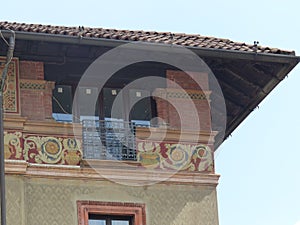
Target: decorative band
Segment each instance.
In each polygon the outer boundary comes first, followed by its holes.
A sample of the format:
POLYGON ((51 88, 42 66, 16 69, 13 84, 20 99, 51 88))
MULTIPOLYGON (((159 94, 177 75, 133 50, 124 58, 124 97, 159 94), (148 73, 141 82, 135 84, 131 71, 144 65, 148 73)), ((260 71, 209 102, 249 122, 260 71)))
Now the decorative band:
POLYGON ((45 88, 45 84, 41 84, 25 83, 20 83, 20 88, 23 89, 31 89, 38 90, 36 89, 40 90, 44 90, 45 88))
POLYGON ((196 93, 180 92, 167 92, 167 98, 181 98, 185 99, 202 100, 207 100, 208 98, 208 96, 204 93, 196 93))
POLYGON ((204 91, 188 89, 181 90, 183 89, 169 88, 156 88, 153 94, 158 97, 165 98, 174 98, 185 99, 200 100, 204 100, 209 101, 210 97, 211 91, 204 91))
POLYGON ((46 88, 46 83, 44 82, 37 82, 31 81, 21 80, 20 83, 20 88, 23 89, 39 90, 45 90, 46 88))

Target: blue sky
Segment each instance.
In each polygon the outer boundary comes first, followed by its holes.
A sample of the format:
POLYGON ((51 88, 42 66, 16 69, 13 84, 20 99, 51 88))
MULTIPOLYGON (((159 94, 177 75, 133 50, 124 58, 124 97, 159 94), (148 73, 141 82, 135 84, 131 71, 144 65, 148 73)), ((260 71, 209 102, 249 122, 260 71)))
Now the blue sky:
MULTIPOLYGON (((216 155, 216 168, 221 177, 218 189, 220 225, 264 225, 268 224, 277 225, 295 225, 300 219, 300 148, 297 142, 300 138, 300 104, 298 91, 300 82, 300 65, 289 74, 289 75, 260 105, 221 146, 216 155)), ((293 50, 300 55, 300 30, 299 19, 300 2, 296 0, 257 0, 247 1, 227 0, 203 1, 199 0, 171 1, 111 1, 87 0, 83 2, 54 0, 45 2, 30 0, 25 1, 7 2, 1 4, 0 20, 58 25, 67 25, 130 29, 165 31, 191 33, 227 38, 237 41, 251 43, 258 40, 261 45, 293 50)))

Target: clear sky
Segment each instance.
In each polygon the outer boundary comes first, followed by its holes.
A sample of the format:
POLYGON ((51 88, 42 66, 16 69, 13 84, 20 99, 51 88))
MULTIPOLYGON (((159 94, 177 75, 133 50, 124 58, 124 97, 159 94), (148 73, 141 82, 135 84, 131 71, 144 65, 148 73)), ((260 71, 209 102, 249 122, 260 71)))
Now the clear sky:
MULTIPOLYGON (((219 211, 220 225, 300 225, 300 147, 297 142, 300 138, 300 103, 299 99, 300 69, 300 64, 260 105, 220 147, 216 155, 216 165, 217 173, 221 174, 220 183, 218 187, 219 211)), ((89 0, 81 1, 54 0, 48 1, 41 1, 27 0, 25 1, 3 1, 1 4, 0 21, 36 23, 58 25, 68 25, 128 29, 134 29, 191 33, 226 38, 251 44, 255 41, 259 41, 260 45, 282 48, 296 51, 300 56, 300 0, 254 0, 250 1, 232 0, 225 0, 204 1, 200 0, 170 1, 154 0, 145 2, 140 0, 114 1, 89 0)))

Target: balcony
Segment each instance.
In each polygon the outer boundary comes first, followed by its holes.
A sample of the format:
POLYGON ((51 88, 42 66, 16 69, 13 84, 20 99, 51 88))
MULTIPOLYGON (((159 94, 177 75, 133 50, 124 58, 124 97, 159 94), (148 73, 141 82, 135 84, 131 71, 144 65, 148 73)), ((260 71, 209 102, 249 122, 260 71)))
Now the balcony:
POLYGON ((104 164, 104 160, 112 160, 119 161, 139 167, 145 168, 169 170, 178 170, 210 172, 214 172, 213 159, 213 147, 214 137, 216 133, 212 132, 202 132, 190 130, 183 131, 181 130, 169 129, 165 126, 150 127, 138 125, 133 122, 126 122, 122 120, 104 120, 100 121, 94 120, 82 120, 82 136, 83 156, 82 165, 87 165, 92 166, 94 165, 104 164))
POLYGON ((12 160, 21 160, 31 164, 74 165, 90 166, 95 165, 119 166, 118 162, 144 169, 167 170, 214 173, 213 152, 214 138, 217 132, 207 131, 179 130, 163 125, 155 127, 140 126, 132 122, 109 120, 100 121, 98 120, 83 120, 81 124, 77 123, 61 123, 53 120, 45 121, 29 121, 20 117, 5 117, 5 158, 12 160))

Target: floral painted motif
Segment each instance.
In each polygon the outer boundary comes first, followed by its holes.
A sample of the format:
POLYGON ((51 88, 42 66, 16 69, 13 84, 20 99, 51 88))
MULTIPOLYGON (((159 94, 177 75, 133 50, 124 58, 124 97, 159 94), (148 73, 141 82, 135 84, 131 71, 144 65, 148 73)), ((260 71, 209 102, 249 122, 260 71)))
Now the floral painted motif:
POLYGON ((5 158, 8 159, 18 159, 22 160, 23 158, 22 150, 23 148, 22 133, 20 132, 15 132, 9 133, 11 132, 5 132, 4 137, 4 150, 5 158))
POLYGON ((58 164, 65 164, 78 165, 81 159, 80 145, 78 140, 72 138, 52 137, 28 136, 24 137, 24 158, 29 162, 37 163, 58 164))
POLYGON ((53 137, 45 136, 29 135, 25 135, 20 132, 5 132, 4 139, 5 157, 6 159, 25 160, 31 163, 54 164, 79 165, 81 158, 82 154, 81 149, 81 141, 78 140, 72 137, 53 137))
POLYGON ((167 143, 141 142, 137 144, 138 148, 138 160, 142 166, 149 168, 156 168, 176 170, 202 171, 206 171, 210 172, 214 170, 213 161, 213 154, 209 146, 201 144, 189 144, 167 143))
POLYGON ((77 140, 73 138, 66 138, 68 139, 64 139, 63 142, 64 153, 62 157, 64 162, 69 165, 77 165, 79 164, 82 157, 81 147, 81 143, 77 140))
POLYGON ((58 163, 61 159, 62 147, 62 143, 61 145, 62 138, 47 137, 33 136, 29 136, 24 138, 24 159, 30 162, 45 163, 54 164, 58 163))
POLYGON ((161 166, 161 156, 159 152, 160 152, 160 146, 158 143, 148 142, 141 142, 139 143, 138 144, 138 148, 139 150, 137 156, 137 161, 139 161, 143 167, 150 168, 156 168, 161 166))

